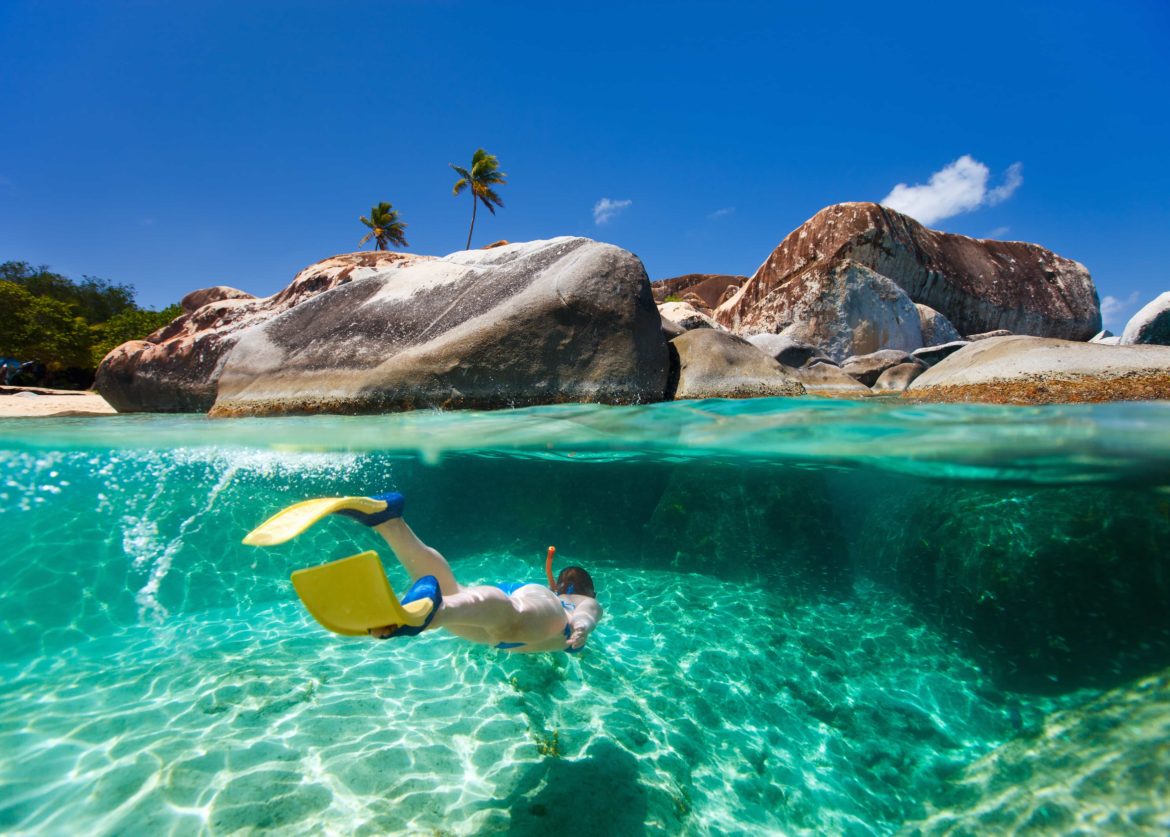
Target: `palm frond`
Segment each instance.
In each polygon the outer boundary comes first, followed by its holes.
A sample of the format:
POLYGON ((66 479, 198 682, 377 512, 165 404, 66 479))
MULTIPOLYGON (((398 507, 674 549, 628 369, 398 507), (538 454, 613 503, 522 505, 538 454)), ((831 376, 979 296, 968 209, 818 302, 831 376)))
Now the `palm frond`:
POLYGON ((360 216, 359 220, 363 224, 371 228, 375 226, 373 222, 364 216, 360 216))
POLYGON ((373 230, 364 236, 358 243, 359 248, 364 246, 374 235, 373 230))

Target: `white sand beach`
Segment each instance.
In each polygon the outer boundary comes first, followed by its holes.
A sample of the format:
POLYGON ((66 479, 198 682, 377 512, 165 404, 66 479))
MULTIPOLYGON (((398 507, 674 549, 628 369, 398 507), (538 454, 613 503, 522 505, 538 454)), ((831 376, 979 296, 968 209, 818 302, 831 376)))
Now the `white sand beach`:
POLYGON ((27 417, 113 415, 117 412, 97 392, 87 391, 81 392, 77 391, 1 386, 0 391, 0 418, 27 417))

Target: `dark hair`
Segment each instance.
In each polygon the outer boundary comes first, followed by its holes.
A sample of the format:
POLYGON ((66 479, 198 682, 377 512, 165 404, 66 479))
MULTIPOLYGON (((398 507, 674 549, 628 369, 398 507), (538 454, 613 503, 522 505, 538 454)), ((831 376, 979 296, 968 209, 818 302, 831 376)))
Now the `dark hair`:
POLYGON ((570 594, 575 594, 596 598, 593 580, 589 573, 579 566, 567 566, 558 574, 556 585, 556 592, 561 595, 570 594))

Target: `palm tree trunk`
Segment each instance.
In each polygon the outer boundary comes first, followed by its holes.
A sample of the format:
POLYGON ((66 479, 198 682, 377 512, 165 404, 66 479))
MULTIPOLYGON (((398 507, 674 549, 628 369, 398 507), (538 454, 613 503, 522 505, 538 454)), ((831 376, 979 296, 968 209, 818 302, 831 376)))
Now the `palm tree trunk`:
POLYGON ((473 188, 471 191, 473 203, 473 214, 467 242, 465 249, 469 251, 476 217, 477 203, 476 196, 473 188))

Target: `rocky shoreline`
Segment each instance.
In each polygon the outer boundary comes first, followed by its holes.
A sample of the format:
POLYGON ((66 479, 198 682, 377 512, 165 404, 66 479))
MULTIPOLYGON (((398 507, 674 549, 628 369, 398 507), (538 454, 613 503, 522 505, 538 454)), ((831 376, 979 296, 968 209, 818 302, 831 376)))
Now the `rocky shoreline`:
POLYGON ((589 239, 566 237, 456 252, 442 258, 383 252, 344 254, 313 264, 273 297, 257 298, 228 286, 200 289, 183 299, 184 315, 150 336, 115 348, 98 369, 96 389, 121 412, 207 412, 213 416, 388 412, 418 408, 489 409, 570 402, 623 404, 705 398, 900 395, 918 400, 1040 403, 1170 398, 1170 292, 1140 310, 1119 338, 1102 331, 1098 294, 1086 267, 1033 244, 975 239, 927 229, 908 217, 875 204, 851 203, 827 207, 787 236, 751 277, 695 273, 651 284, 640 260, 628 251, 589 239))

